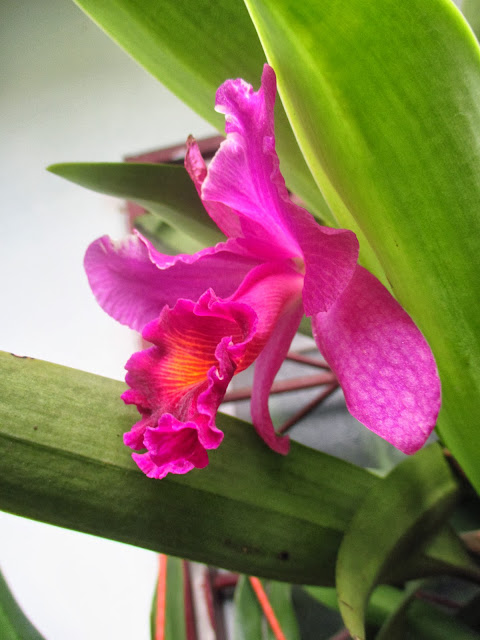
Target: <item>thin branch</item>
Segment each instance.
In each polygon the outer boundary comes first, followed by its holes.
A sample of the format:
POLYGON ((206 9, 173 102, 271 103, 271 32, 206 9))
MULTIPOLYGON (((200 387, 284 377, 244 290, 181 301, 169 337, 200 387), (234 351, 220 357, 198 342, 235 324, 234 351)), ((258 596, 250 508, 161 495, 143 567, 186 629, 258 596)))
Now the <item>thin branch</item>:
POLYGON ((166 555, 163 554, 159 554, 159 568, 157 590, 155 625, 155 640, 165 640, 165 624, 166 602, 166 590, 167 568, 167 563, 168 559, 166 555))
POLYGON ((310 402, 297 412, 277 429, 277 433, 282 435, 309 414, 336 390, 340 386, 336 379, 332 383, 310 402))
POLYGON ((265 591, 259 579, 250 575, 249 580, 254 591, 261 606, 265 616, 271 628, 276 640, 287 640, 283 632, 265 591))
MULTIPOLYGON (((336 378, 334 374, 330 373, 311 375, 274 382, 271 389, 270 394, 275 394, 295 391, 319 386, 336 382, 336 378)), ((223 402, 229 402, 250 399, 252 394, 252 386, 231 390, 225 396, 223 402)))
POLYGON ((294 352, 293 351, 287 353, 286 359, 303 364, 323 369, 330 371, 330 367, 326 362, 318 360, 313 357, 307 356, 300 353, 294 352))

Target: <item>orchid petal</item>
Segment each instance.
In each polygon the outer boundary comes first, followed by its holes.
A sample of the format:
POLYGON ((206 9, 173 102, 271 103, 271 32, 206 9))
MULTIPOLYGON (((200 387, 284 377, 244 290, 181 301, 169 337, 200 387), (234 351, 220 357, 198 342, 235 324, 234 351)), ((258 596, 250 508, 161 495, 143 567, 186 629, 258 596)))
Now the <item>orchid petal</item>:
POLYGON ((440 405, 440 383, 434 358, 425 339, 410 317, 376 278, 362 267, 358 266, 352 281, 334 306, 326 313, 320 313, 313 318, 313 331, 318 347, 336 375, 343 389, 349 412, 367 427, 405 453, 411 454, 421 448, 434 428, 440 405))
POLYGON ((268 342, 256 361, 252 388, 251 407, 252 422, 257 432, 267 445, 275 451, 284 455, 288 453, 290 445, 288 436, 280 436, 275 431, 270 414, 268 404, 269 394, 275 377, 285 358, 293 338, 297 330, 303 314, 303 307, 300 303, 291 307, 279 320, 268 342))
POLYGON ((149 477, 160 479, 164 477, 169 473, 182 474, 186 473, 194 468, 204 468, 208 463, 208 453, 199 441, 197 428, 194 423, 182 423, 167 413, 159 419, 158 427, 148 428, 145 434, 144 444, 148 451, 143 454, 132 453, 132 457, 143 472, 149 477))
MULTIPOLYGON (((215 414, 229 383, 245 354, 246 348, 255 333, 256 315, 249 307, 236 303, 227 303, 216 298, 212 291, 208 291, 196 303, 189 300, 179 300, 173 309, 164 307, 159 317, 145 326, 142 336, 154 346, 133 355, 127 363, 126 383, 131 387, 122 396, 126 403, 135 405, 144 416, 139 424, 145 431, 150 427, 156 427, 158 418, 164 414, 170 414, 182 422, 196 422, 200 440, 206 448, 214 448, 218 446, 223 436, 214 424, 215 414), (153 423, 144 418, 149 415, 153 416, 153 423)), ((131 441, 133 434, 124 436, 126 441, 131 441)), ((137 424, 133 430, 138 443, 137 424)))
POLYGON ((299 272, 292 268, 290 261, 274 263, 267 263, 260 265, 251 271, 231 298, 232 301, 240 302, 254 309, 257 317, 257 323, 254 336, 248 346, 242 364, 242 369, 250 366, 266 346, 276 329, 277 324, 285 315, 289 315, 292 308, 296 309, 301 308, 301 294, 303 278, 299 272))
MULTIPOLYGON (((289 316, 291 308, 301 309, 302 276, 291 267, 290 260, 277 264, 265 264, 252 269, 230 300, 219 300, 210 289, 196 303, 188 300, 179 300, 173 309, 164 307, 159 317, 145 326, 142 336, 154 346, 132 356, 126 366, 127 370, 126 382, 131 388, 122 395, 126 403, 136 405, 143 418, 124 437, 124 443, 136 449, 147 448, 147 453, 134 457, 138 465, 153 477, 163 477, 167 472, 183 473, 205 462, 205 456, 201 451, 218 447, 224 435, 215 425, 215 418, 218 407, 234 374, 249 366, 269 341, 276 325, 285 314, 289 316)), ((266 441, 278 448, 270 434, 264 429, 266 441)))
POLYGON ((305 283, 304 302, 307 315, 327 310, 345 288, 353 275, 358 256, 358 242, 353 231, 333 230, 320 226, 309 213, 291 201, 279 168, 279 162, 275 149, 274 126, 274 107, 276 88, 275 73, 265 64, 260 90, 256 92, 241 79, 226 81, 217 92, 217 110, 226 114, 227 140, 223 142, 209 167, 207 177, 203 177, 201 195, 207 209, 214 201, 234 209, 240 217, 243 234, 250 244, 256 243, 255 254, 267 259, 289 256, 303 258, 305 265, 305 283))
POLYGON ((245 235, 259 238, 263 237, 276 247, 279 256, 297 255, 299 251, 298 245, 290 234, 282 200, 277 187, 271 180, 274 175, 284 187, 283 179, 278 168, 278 159, 275 152, 273 111, 276 89, 275 74, 266 65, 262 78, 262 84, 258 92, 254 92, 252 86, 240 79, 227 81, 217 91, 216 110, 226 115, 226 127, 227 139, 221 143, 220 148, 210 164, 202 189, 202 200, 220 202, 234 210, 239 214, 245 235))
POLYGON ((143 417, 124 437, 125 444, 136 449, 148 448, 146 454, 134 454, 135 461, 146 474, 159 479, 169 473, 186 473, 194 467, 205 466, 209 460, 205 450, 217 448, 223 439, 223 434, 215 425, 216 413, 232 377, 242 364, 249 343, 255 335, 257 320, 255 312, 244 304, 219 300, 210 289, 196 303, 189 300, 179 300, 173 309, 164 306, 159 318, 147 324, 141 335, 154 345, 132 356, 126 365, 127 371, 126 382, 131 388, 121 396, 127 404, 135 404, 143 417))
POLYGON ((312 316, 319 312, 326 311, 331 307, 346 288, 354 275, 358 257, 358 240, 353 232, 345 230, 322 227, 306 212, 301 211, 307 215, 296 217, 296 236, 301 246, 305 265, 305 273, 303 295, 304 310, 307 316, 312 316))
MULTIPOLYGON (((240 237, 242 232, 238 214, 228 207, 219 202, 215 202, 203 201, 205 208, 212 219, 227 237, 240 237)), ((187 141, 187 150, 185 158, 185 167, 195 185, 200 198, 202 198, 202 186, 207 176, 207 168, 195 139, 191 135, 187 141)))
POLYGON ((170 256, 159 253, 147 239, 137 232, 116 244, 106 235, 91 244, 86 253, 84 262, 90 286, 100 306, 115 319, 139 332, 145 324, 157 317, 165 304, 172 305, 180 298, 198 299, 210 285, 219 297, 227 297, 233 293, 247 272, 258 263, 254 258, 246 256, 236 241, 228 241, 191 255, 182 254, 170 256))

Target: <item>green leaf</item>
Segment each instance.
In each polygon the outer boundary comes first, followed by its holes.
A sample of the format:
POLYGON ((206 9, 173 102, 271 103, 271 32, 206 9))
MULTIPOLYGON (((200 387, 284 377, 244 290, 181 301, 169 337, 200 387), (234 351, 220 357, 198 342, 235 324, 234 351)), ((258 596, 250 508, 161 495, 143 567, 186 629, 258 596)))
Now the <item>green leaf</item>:
MULTIPOLYGON (((215 91, 227 78, 241 77, 258 87, 265 56, 253 26, 243 3, 219 0, 212 4, 209 0, 162 0, 160 5, 157 0, 101 0, 75 0, 78 5, 109 35, 138 62, 187 104, 220 131, 224 131, 224 117, 214 111, 215 91)), ((332 221, 332 216, 305 163, 283 109, 279 103, 277 110, 277 143, 283 172, 290 188, 306 202, 309 208, 326 220, 332 221)))
POLYGON ((306 0, 300 4, 291 0, 246 0, 269 60, 277 72, 280 94, 305 158, 342 226, 349 227, 352 217, 358 223, 381 262, 395 295, 411 314, 431 344, 439 366, 443 388, 443 408, 438 422, 442 438, 480 491, 480 431, 477 426, 480 407, 480 300, 478 293, 480 218, 480 51, 476 39, 452 2, 441 0, 380 1, 360 0, 306 0))
POLYGON ((225 238, 206 211, 188 174, 183 167, 165 164, 119 163, 64 163, 48 166, 49 171, 82 186, 98 192, 134 201, 148 210, 158 215, 171 226, 184 232, 206 246, 214 244, 225 238))
POLYGON ((251 426, 220 414, 216 423, 225 433, 224 443, 211 454, 208 468, 158 481, 149 479, 138 470, 121 438, 139 417, 134 408, 124 406, 119 397, 125 388, 123 383, 52 364, 2 353, 0 357, 0 449, 2 460, 0 467, 0 508, 13 513, 177 556, 205 562, 248 574, 291 582, 333 585, 336 554, 344 531, 361 499, 378 480, 372 474, 343 461, 294 443, 288 456, 278 455, 265 446, 251 426))
POLYGON ((0 633, 2 640, 44 640, 44 636, 40 634, 27 618, 15 600, 0 570, 0 633))
POLYGON ((414 552, 419 550, 439 527, 452 507, 460 489, 452 475, 437 443, 422 450, 414 456, 405 460, 392 471, 383 482, 372 490, 356 513, 342 541, 337 559, 337 587, 340 610, 345 623, 353 637, 364 640, 365 636, 364 623, 368 598, 374 587, 388 575, 389 568, 401 565, 414 552))
MULTIPOLYGON (((239 1, 217 0, 214 6, 207 0, 162 0, 161 9, 155 0, 105 0, 99 3, 94 0, 74 0, 86 13, 136 60, 192 108, 221 131, 224 131, 224 118, 214 111, 215 91, 228 78, 241 77, 258 88, 265 55, 244 5, 239 1)), ((327 223, 338 226, 338 219, 333 215, 306 164, 281 103, 277 100, 275 120, 276 144, 287 186, 305 202, 309 210, 327 223)), ((361 261, 388 285, 379 262, 359 226, 351 219, 351 229, 357 233, 361 242, 361 261)))
POLYGON ((261 640, 265 637, 263 633, 263 615, 257 599, 247 576, 240 576, 235 590, 234 599, 234 640, 261 640))
MULTIPOLYGON (((123 405, 119 398, 125 387, 122 383, 53 364, 0 352, 0 450, 2 457, 0 468, 0 509, 20 515, 174 555, 204 562, 253 575, 290 582, 330 585, 334 583, 336 555, 344 532, 365 495, 383 481, 366 471, 338 459, 293 442, 290 454, 284 457, 273 452, 261 442, 251 425, 220 414, 216 423, 225 433, 224 441, 217 451, 211 451, 209 468, 156 481, 147 478, 136 468, 121 437, 139 417, 134 409, 123 405)), ((451 552, 443 559, 441 547, 421 560, 432 572, 449 567, 451 552)))
POLYGON ((204 246, 196 240, 189 236, 179 229, 175 229, 163 221, 153 213, 148 212, 135 218, 134 223, 134 228, 144 235, 158 250, 167 255, 173 255, 177 253, 188 253, 192 254, 198 251, 204 246))
MULTIPOLYGON (((248 578, 241 575, 235 591, 234 602, 235 606, 234 621, 234 640, 276 640, 272 630, 264 616, 263 611, 248 578)), ((262 583, 276 617, 285 636, 289 640, 300 640, 299 628, 292 602, 292 585, 280 582, 271 581, 262 583)))

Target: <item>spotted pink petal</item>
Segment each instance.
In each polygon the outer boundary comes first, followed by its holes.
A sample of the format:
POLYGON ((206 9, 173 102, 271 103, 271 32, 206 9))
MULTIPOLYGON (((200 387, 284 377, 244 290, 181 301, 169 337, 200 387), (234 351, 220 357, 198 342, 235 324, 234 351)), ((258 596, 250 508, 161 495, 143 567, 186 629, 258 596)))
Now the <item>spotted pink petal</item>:
POLYGON ((245 255, 245 251, 234 241, 229 241, 201 251, 193 255, 180 254, 175 256, 164 255, 157 251, 150 242, 137 232, 120 242, 114 242, 106 235, 91 244, 86 253, 84 263, 90 286, 100 306, 116 320, 140 332, 144 325, 158 316, 165 304, 172 305, 180 298, 198 299, 211 286, 219 297, 227 297, 233 293, 248 271, 259 262, 254 257, 245 255))
POLYGON ((255 254, 269 260, 287 257, 303 260, 305 267, 304 305, 308 316, 328 309, 345 288, 353 275, 358 256, 358 243, 354 233, 343 230, 333 230, 320 226, 309 213, 291 201, 279 168, 279 162, 275 149, 274 124, 274 106, 276 90, 275 74, 269 65, 265 65, 260 90, 254 93, 252 86, 240 79, 227 81, 217 91, 216 109, 225 114, 227 137, 209 166, 207 176, 202 176, 201 196, 206 208, 212 202, 224 204, 238 215, 246 245, 255 246, 255 254))
POLYGON ((327 313, 320 313, 313 318, 314 337, 320 350, 336 375, 343 389, 349 412, 367 427, 405 453, 412 454, 421 448, 434 428, 440 406, 440 382, 434 358, 425 339, 410 317, 376 278, 362 267, 358 266, 354 277, 344 293, 327 313))

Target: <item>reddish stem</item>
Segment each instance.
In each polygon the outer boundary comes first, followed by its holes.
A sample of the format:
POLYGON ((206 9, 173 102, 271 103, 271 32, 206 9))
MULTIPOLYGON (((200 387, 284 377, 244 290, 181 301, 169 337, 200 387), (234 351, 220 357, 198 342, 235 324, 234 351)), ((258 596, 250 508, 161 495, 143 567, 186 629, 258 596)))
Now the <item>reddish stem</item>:
POLYGON ((308 356, 295 352, 288 352, 286 358, 286 359, 303 364, 323 369, 330 371, 330 367, 326 362, 318 360, 312 357, 308 356))
POLYGON ((192 587, 190 575, 189 564, 187 560, 182 560, 183 586, 185 622, 186 640, 197 640, 193 600, 192 591, 192 587))
POLYGON ((310 413, 328 397, 339 387, 339 383, 336 381, 332 383, 310 402, 297 412, 289 419, 280 426, 277 432, 282 435, 310 413))
POLYGON ((156 606, 155 629, 155 640, 165 640, 165 622, 166 600, 166 589, 167 567, 167 563, 168 559, 166 555, 160 553, 159 558, 159 569, 157 591, 156 606))
POLYGON ((276 640, 287 640, 282 630, 267 596, 259 579, 255 577, 248 577, 261 606, 265 616, 275 636, 276 640))
POLYGON ((227 588, 235 587, 238 582, 238 575, 233 573, 224 574, 222 573, 218 573, 213 576, 212 586, 214 590, 218 590, 220 591, 227 588))
MULTIPOLYGON (((270 394, 275 394, 288 392, 315 387, 336 382, 336 376, 332 373, 325 373, 295 378, 274 382, 271 389, 270 394)), ((224 398, 223 402, 229 402, 250 399, 252 394, 252 387, 244 387, 239 389, 235 389, 227 393, 224 398)))

